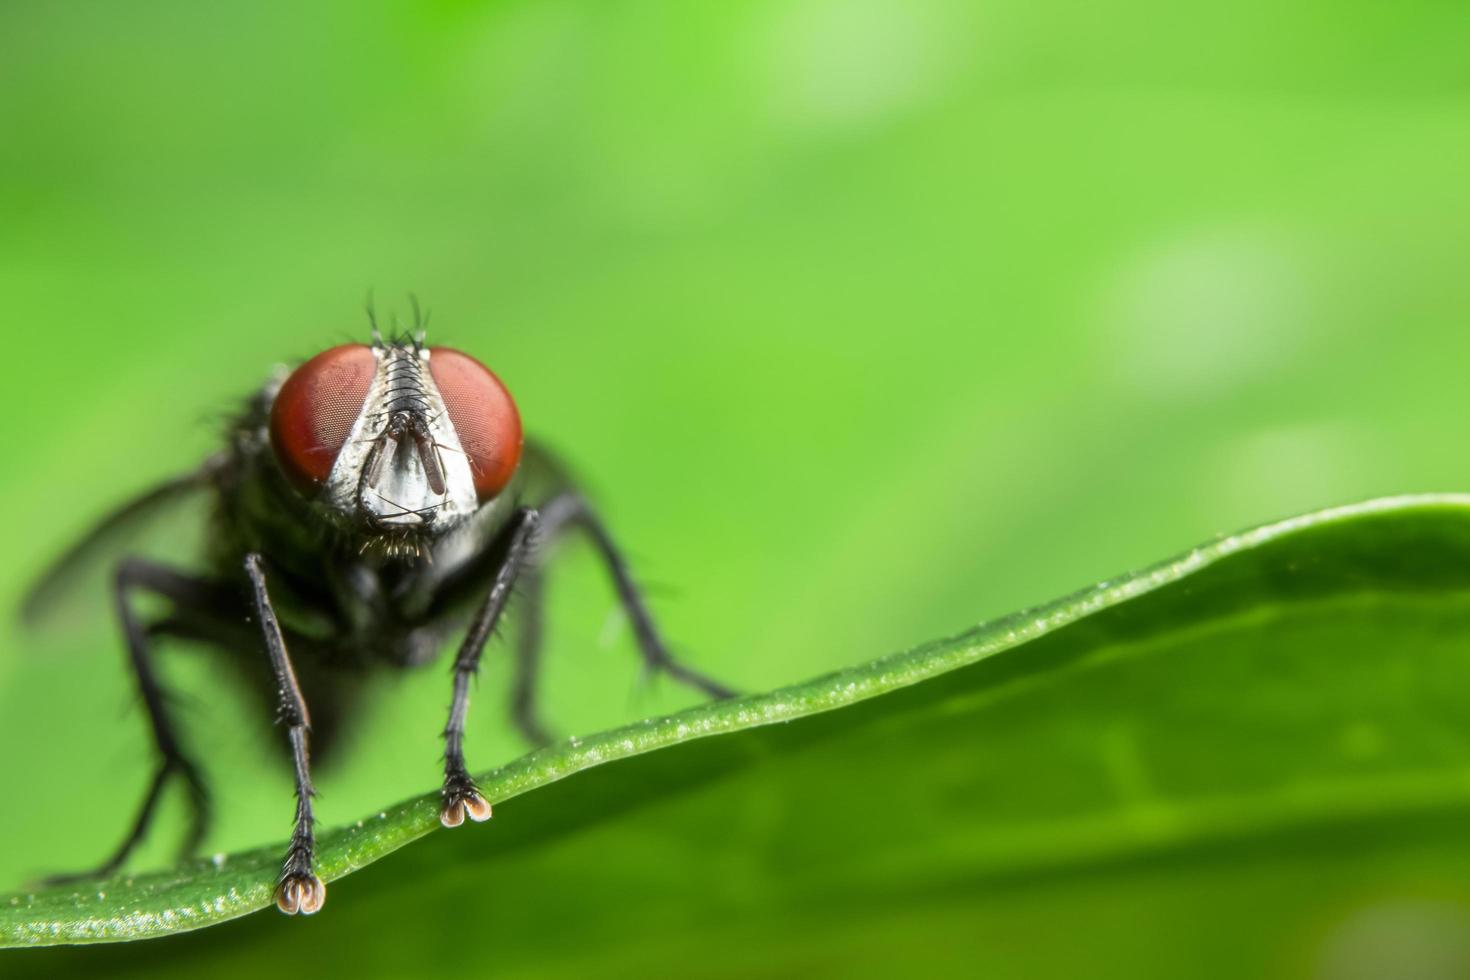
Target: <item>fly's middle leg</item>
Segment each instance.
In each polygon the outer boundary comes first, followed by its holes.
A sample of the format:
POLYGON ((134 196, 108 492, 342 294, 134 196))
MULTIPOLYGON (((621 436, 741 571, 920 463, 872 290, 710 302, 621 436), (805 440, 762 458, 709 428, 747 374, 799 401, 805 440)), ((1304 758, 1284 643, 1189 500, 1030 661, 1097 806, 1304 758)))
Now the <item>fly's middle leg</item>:
POLYGON ((182 744, 167 705, 167 695, 155 671, 150 640, 155 632, 139 618, 132 605, 132 595, 138 591, 150 592, 171 601, 177 609, 208 617, 220 614, 221 609, 230 606, 234 598, 215 583, 180 573, 163 565, 131 557, 120 562, 114 577, 113 594, 128 653, 130 666, 149 719, 151 731, 160 760, 128 834, 111 856, 98 867, 82 873, 53 876, 47 880, 56 883, 106 875, 116 871, 146 836, 168 783, 175 778, 182 780, 188 792, 191 820, 180 852, 186 857, 194 852, 207 830, 210 813, 208 792, 200 770, 182 744))
MULTIPOLYGON (((625 559, 605 525, 580 494, 569 490, 554 496, 539 508, 541 517, 537 538, 537 552, 549 549, 561 536, 577 529, 589 536, 610 576, 619 601, 629 619, 646 672, 663 673, 716 699, 734 697, 735 691, 672 655, 661 635, 625 559)), ((523 578, 523 601, 519 609, 520 627, 512 701, 512 716, 518 728, 531 744, 544 744, 551 740, 536 711, 536 690, 539 682, 541 661, 543 586, 542 556, 538 553, 523 578)))

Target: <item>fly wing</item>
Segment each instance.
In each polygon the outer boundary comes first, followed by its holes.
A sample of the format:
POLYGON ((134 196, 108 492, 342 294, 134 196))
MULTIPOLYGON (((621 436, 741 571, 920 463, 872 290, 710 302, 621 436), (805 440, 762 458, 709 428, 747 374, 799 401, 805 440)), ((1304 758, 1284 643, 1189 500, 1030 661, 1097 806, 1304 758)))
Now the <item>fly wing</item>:
POLYGON ((61 554, 35 580, 22 598, 19 609, 21 623, 29 628, 36 628, 54 619, 65 598, 86 579, 88 571, 103 559, 123 547, 154 519, 186 502, 198 492, 207 488, 222 463, 221 457, 212 457, 199 468, 157 485, 129 501, 100 520, 80 539, 61 554))
POLYGON ((561 456, 547 445, 528 437, 523 446, 518 474, 519 488, 524 503, 539 504, 560 492, 585 484, 579 480, 561 456))

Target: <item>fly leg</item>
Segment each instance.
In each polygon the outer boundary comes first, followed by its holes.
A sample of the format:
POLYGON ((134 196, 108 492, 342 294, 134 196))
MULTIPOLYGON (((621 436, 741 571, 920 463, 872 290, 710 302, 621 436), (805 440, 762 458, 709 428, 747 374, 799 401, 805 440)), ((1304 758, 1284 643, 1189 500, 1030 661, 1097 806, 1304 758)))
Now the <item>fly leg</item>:
POLYGON ((440 815, 441 823, 447 827, 459 826, 467 815, 477 823, 491 817, 491 807, 468 773, 463 754, 464 723, 468 707, 470 683, 477 670, 483 650, 505 607, 517 578, 526 563, 531 541, 541 519, 536 509, 520 507, 506 524, 496 549, 501 558, 490 589, 474 618, 454 663, 453 696, 448 720, 443 733, 445 741, 443 799, 440 815))
POLYGON ((209 616, 230 605, 234 598, 218 584, 179 573, 165 566, 141 559, 129 558, 120 562, 114 577, 113 594, 132 669, 149 719, 154 742, 161 759, 127 836, 106 862, 86 872, 52 877, 48 881, 55 883, 108 875, 117 870, 146 835, 170 778, 179 776, 186 785, 191 814, 190 827, 181 851, 183 857, 192 854, 205 834, 209 819, 209 796, 199 768, 182 747, 167 707, 167 696, 154 671, 150 641, 153 631, 140 620, 129 602, 134 591, 148 591, 173 602, 175 606, 209 616))
POLYGON ((296 805, 294 828, 275 891, 275 900, 281 911, 290 914, 313 914, 321 908, 325 897, 325 885, 314 871, 314 819, 312 799, 315 794, 309 771, 308 741, 310 722, 307 707, 288 655, 283 635, 268 594, 260 554, 250 553, 245 558, 244 567, 251 584, 253 604, 277 684, 279 699, 279 719, 286 724, 294 766, 296 805))
POLYGON ((552 739, 540 720, 536 704, 536 691, 539 673, 544 613, 543 572, 533 565, 524 570, 518 587, 519 597, 516 620, 517 638, 515 673, 512 690, 512 719, 524 738, 534 746, 548 745, 552 739))
POLYGON ((646 670, 661 671, 717 699, 735 696, 731 689, 675 659, 663 642, 625 561, 602 522, 578 493, 567 491, 552 498, 539 508, 541 517, 536 540, 536 554, 523 573, 518 589, 521 595, 518 611, 518 642, 511 708, 514 722, 522 734, 532 745, 543 745, 552 741, 536 710, 536 692, 540 675, 543 614, 543 579, 540 553, 551 546, 558 537, 571 530, 580 529, 588 533, 607 567, 620 600, 631 622, 646 670))
POLYGON ((562 529, 579 528, 590 537, 611 577, 620 601, 631 623, 645 668, 650 672, 660 671, 689 686, 695 687, 715 699, 731 698, 737 692, 676 659, 669 651, 658 631, 624 558, 600 519, 580 494, 565 492, 553 498, 542 507, 544 531, 542 540, 549 541, 562 529))

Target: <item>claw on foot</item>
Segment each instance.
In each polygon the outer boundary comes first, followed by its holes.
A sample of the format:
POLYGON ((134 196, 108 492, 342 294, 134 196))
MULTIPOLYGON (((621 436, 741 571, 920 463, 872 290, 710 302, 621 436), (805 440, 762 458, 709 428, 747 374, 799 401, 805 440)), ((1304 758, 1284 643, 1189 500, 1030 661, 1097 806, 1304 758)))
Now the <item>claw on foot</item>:
POLYGON ((475 822, 484 822, 492 817, 492 806, 474 786, 464 788, 446 789, 440 815, 441 824, 447 828, 459 827, 467 816, 475 822))
POLYGON ((276 904, 283 913, 290 915, 300 914, 311 915, 320 910, 324 902, 326 887, 319 877, 310 872, 286 874, 279 882, 275 891, 276 904))

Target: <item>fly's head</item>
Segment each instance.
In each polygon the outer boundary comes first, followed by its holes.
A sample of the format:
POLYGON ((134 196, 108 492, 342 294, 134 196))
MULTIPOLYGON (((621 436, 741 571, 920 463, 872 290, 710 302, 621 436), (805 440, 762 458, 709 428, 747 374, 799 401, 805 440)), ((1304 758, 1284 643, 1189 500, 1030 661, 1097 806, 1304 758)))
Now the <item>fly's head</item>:
POLYGON ((323 352, 302 364, 282 383, 271 406, 269 432, 275 459, 290 483, 366 544, 393 553, 417 554, 422 543, 453 528, 502 491, 514 474, 521 454, 522 429, 515 403, 497 377, 475 359, 452 348, 423 346, 421 337, 409 340, 342 345, 323 352))

